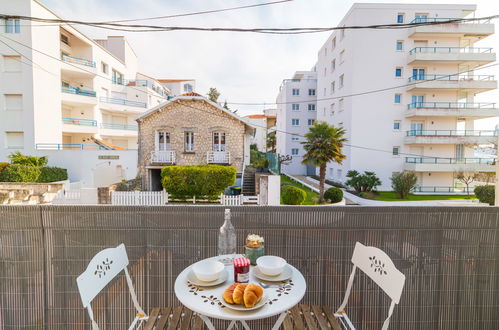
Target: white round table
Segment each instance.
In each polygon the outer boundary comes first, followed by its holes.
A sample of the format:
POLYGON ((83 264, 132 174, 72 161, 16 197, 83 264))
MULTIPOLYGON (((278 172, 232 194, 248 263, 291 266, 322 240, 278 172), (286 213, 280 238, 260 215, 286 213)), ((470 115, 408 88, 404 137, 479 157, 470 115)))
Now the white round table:
MULTIPOLYGON (((189 282, 187 277, 191 269, 191 265, 182 271, 176 279, 174 287, 175 294, 181 303, 186 307, 199 314, 210 330, 215 329, 208 317, 232 321, 228 328, 231 329, 237 321, 241 322, 245 329, 250 329, 245 321, 268 318, 276 315, 280 315, 272 329, 278 329, 286 316, 286 311, 298 304, 303 297, 306 291, 306 283, 304 277, 295 267, 288 265, 292 270, 293 274, 289 280, 278 282, 273 282, 261 281, 253 275, 253 265, 250 270, 250 277, 249 282, 255 283, 262 282, 272 286, 264 289, 265 294, 268 298, 267 303, 259 309, 248 311, 236 311, 224 306, 220 301, 224 291, 227 287, 234 283, 233 266, 231 265, 225 266, 229 276, 226 281, 219 285, 211 287, 203 287, 195 285, 189 282)), ((242 255, 226 255, 205 259, 208 260, 220 260, 230 258, 240 257, 242 255)))

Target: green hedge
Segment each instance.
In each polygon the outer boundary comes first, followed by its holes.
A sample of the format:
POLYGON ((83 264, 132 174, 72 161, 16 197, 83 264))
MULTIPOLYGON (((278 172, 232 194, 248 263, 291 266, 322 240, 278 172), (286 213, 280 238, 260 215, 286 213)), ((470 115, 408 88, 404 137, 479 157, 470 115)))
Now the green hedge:
POLYGON ((59 181, 67 180, 68 178, 67 170, 63 168, 55 167, 41 167, 40 170, 40 176, 37 182, 45 183, 59 181))
POLYGON ((285 185, 281 187, 282 200, 284 204, 289 205, 302 205, 306 198, 306 193, 304 190, 294 186, 290 185, 285 185))
POLYGON ((485 185, 483 186, 477 186, 474 188, 474 192, 475 196, 479 199, 479 201, 483 203, 487 203, 492 206, 495 205, 495 186, 491 185, 485 185))
POLYGON ((200 197, 205 197, 211 199, 216 199, 229 186, 235 184, 236 178, 236 167, 217 165, 187 165, 185 166, 170 166, 163 168, 161 172, 162 180, 162 184, 165 189, 173 198, 182 199, 192 198, 193 196, 200 197))
POLYGON ((40 168, 35 166, 16 164, 11 164, 5 168, 0 174, 0 182, 38 182, 41 172, 40 168))
POLYGON ((343 199, 343 191, 340 189, 336 187, 332 187, 328 189, 327 189, 324 194, 324 198, 331 201, 331 203, 337 203, 342 201, 343 199))

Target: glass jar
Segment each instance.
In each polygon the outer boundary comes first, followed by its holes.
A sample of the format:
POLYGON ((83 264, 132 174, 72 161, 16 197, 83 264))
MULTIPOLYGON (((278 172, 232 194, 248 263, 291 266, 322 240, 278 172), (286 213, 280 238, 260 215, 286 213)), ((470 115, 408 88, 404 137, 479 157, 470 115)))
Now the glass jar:
POLYGON ((263 245, 259 246, 261 247, 252 248, 252 247, 245 246, 245 253, 246 257, 250 260, 251 265, 256 265, 256 260, 260 257, 265 255, 265 250, 263 245))
POLYGON ((234 282, 237 283, 247 283, 249 282, 250 260, 247 258, 242 257, 240 258, 236 258, 233 260, 234 270, 234 282))

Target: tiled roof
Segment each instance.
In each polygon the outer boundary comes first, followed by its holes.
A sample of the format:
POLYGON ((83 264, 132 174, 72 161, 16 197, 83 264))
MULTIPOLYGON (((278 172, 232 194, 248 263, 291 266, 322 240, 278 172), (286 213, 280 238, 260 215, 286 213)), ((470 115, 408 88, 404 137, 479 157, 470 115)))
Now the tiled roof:
POLYGON ((263 119, 265 118, 270 119, 274 119, 277 117, 275 116, 268 116, 261 114, 255 114, 246 116, 247 118, 258 119, 263 119))
POLYGON ((194 92, 186 92, 188 93, 184 93, 179 96, 194 96, 198 97, 202 95, 199 94, 194 92))

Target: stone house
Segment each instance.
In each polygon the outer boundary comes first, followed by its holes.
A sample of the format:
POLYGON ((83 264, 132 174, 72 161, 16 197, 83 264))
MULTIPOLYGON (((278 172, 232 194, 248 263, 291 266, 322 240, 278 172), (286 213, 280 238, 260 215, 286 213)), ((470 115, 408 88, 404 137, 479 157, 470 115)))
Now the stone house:
POLYGON ((136 119, 138 123, 138 168, 139 174, 142 178, 142 186, 144 190, 161 190, 161 169, 166 166, 179 165, 223 164, 236 167, 238 176, 242 175, 244 167, 250 163, 250 141, 255 129, 246 120, 223 108, 219 105, 196 93, 190 92, 173 98, 145 112, 136 119))

